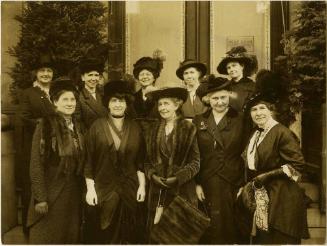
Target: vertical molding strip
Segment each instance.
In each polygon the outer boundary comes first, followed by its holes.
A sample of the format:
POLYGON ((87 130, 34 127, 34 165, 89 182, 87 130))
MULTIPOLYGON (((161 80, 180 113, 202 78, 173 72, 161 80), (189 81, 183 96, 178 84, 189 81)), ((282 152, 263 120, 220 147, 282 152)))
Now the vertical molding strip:
POLYGON ((195 46, 196 50, 196 60, 200 60, 200 34, 199 36, 200 30, 200 4, 197 0, 196 3, 196 10, 195 8, 196 14, 195 26, 196 42, 195 46))
POLYGON ((214 1, 210 1, 209 11, 210 15, 209 17, 210 29, 209 37, 210 41, 210 51, 209 49, 210 57, 210 73, 214 73, 215 68, 214 65, 214 53, 215 55, 214 46, 214 34, 215 36, 214 27, 214 5, 213 7, 214 1))
POLYGON ((266 55, 266 69, 271 69, 271 54, 270 49, 271 49, 270 45, 271 39, 271 31, 270 24, 271 26, 270 19, 270 2, 266 2, 267 6, 265 10, 264 18, 265 34, 265 45, 266 51, 265 49, 266 55))
POLYGON ((181 63, 184 59, 185 61, 186 47, 185 43, 186 39, 185 34, 186 36, 186 30, 185 32, 186 25, 185 20, 186 16, 185 11, 186 13, 186 5, 185 1, 182 1, 181 8, 181 41, 181 55, 180 53, 181 61, 180 61, 181 63))
POLYGON ((129 27, 130 19, 130 14, 126 11, 128 3, 129 2, 126 2, 125 7, 125 45, 125 72, 130 74, 131 73, 130 68, 130 25, 129 27))

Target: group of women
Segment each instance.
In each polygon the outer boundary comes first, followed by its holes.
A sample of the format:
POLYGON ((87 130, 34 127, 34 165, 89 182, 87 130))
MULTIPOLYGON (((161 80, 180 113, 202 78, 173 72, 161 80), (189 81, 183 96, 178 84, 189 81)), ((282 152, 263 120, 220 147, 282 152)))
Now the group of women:
MULTIPOLYGON (((49 90, 41 90, 55 108, 38 120, 32 141, 30 173, 32 195, 27 220, 30 244, 66 244, 70 243, 113 244, 136 244, 157 243, 149 238, 154 225, 160 221, 161 213, 157 206, 162 206, 164 211, 178 194, 196 207, 204 208, 211 220, 210 225, 198 243, 211 244, 227 244, 248 243, 265 244, 299 244, 307 236, 306 213, 304 194, 297 184, 303 170, 304 162, 299 145, 290 130, 276 121, 274 114, 275 95, 255 91, 255 83, 247 77, 256 71, 256 58, 249 55, 243 47, 237 47, 232 49, 216 68, 219 73, 229 75, 230 80, 212 75, 206 76, 206 64, 191 60, 182 61, 175 74, 184 81, 185 88, 179 87, 155 88, 155 82, 164 66, 161 57, 143 57, 135 63, 133 73, 142 87, 135 94, 128 81, 112 81, 105 84, 103 94, 96 90, 104 65, 90 58, 79 64, 84 88, 79 92, 68 77, 59 77, 48 87, 37 81, 49 90)), ((272 71, 266 71, 259 84, 269 83, 277 77, 272 71)), ((37 76, 42 77, 40 73, 48 65, 43 64, 37 70, 37 76)))

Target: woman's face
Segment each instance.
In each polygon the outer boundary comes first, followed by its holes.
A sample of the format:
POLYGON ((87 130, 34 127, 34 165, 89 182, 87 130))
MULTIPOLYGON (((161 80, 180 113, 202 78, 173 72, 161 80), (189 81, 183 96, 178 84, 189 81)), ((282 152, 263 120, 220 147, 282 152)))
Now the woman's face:
POLYGON ((41 67, 43 68, 39 68, 36 73, 36 78, 39 83, 44 84, 48 84, 52 81, 53 75, 53 70, 49 67, 41 67))
POLYGON ((138 76, 138 79, 141 85, 141 86, 145 88, 146 87, 153 84, 155 81, 155 80, 154 76, 152 72, 146 69, 142 69, 144 70, 141 70, 138 76))
POLYGON ((228 63, 227 63, 226 67, 228 75, 234 80, 237 80, 242 78, 243 77, 243 73, 244 67, 238 62, 230 62, 228 63))
POLYGON ((127 107, 127 103, 125 98, 121 98, 113 97, 109 100, 108 107, 109 111, 112 116, 120 117, 124 116, 127 107))
POLYGON ((158 110, 162 118, 166 120, 170 120, 174 118, 175 118, 177 109, 178 109, 178 105, 176 104, 172 98, 162 98, 158 100, 158 110))
POLYGON ((263 128, 271 117, 272 117, 272 113, 269 109, 266 104, 262 103, 260 103, 252 107, 250 111, 253 122, 260 127, 263 128))
POLYGON ((99 72, 95 71, 85 72, 81 77, 82 81, 85 82, 85 87, 87 87, 89 89, 95 89, 100 80, 100 76, 101 76, 99 72))
POLYGON ((201 75, 201 72, 199 71, 194 67, 191 67, 184 70, 183 75, 184 82, 188 91, 192 91, 197 89, 199 85, 199 79, 201 75))
POLYGON ((216 113, 221 113, 225 111, 229 106, 229 98, 230 92, 226 90, 221 90, 219 91, 213 92, 213 93, 209 95, 209 99, 210 105, 214 111, 218 112, 216 113))
POLYGON ((59 100, 54 101, 54 104, 56 108, 57 112, 59 112, 63 114, 68 116, 72 115, 75 111, 76 105, 76 99, 74 93, 70 91, 65 91, 67 92, 63 92, 58 99, 59 100))

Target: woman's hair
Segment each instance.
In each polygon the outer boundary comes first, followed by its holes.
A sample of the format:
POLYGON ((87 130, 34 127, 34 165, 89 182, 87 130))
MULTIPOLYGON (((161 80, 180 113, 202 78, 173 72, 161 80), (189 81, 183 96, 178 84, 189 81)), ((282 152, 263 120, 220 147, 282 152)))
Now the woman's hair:
POLYGON ((72 90, 63 89, 61 90, 60 90, 50 97, 50 100, 53 102, 58 101, 61 95, 66 92, 71 92, 73 93, 76 100, 78 99, 78 94, 77 92, 72 90))
POLYGON ((176 106, 178 106, 178 109, 180 109, 183 104, 183 100, 182 100, 178 98, 171 98, 171 99, 176 106))
POLYGON ((109 96, 103 97, 103 103, 106 108, 108 108, 108 106, 110 99, 114 97, 120 99, 125 99, 128 106, 132 104, 134 100, 134 96, 130 94, 124 93, 115 93, 109 96))
POLYGON ((252 106, 250 110, 252 109, 252 107, 259 105, 257 104, 262 104, 266 105, 269 110, 273 112, 276 112, 276 108, 275 104, 271 103, 261 100, 262 101, 259 101, 252 106))
POLYGON ((210 97, 208 93, 207 95, 203 96, 201 100, 206 106, 210 106, 210 97))
MULTIPOLYGON (((201 101, 207 106, 211 106, 210 103, 210 99, 211 95, 215 93, 216 92, 218 91, 213 91, 215 92, 210 92, 206 94, 206 95, 202 97, 201 101)), ((227 88, 226 91, 229 91, 227 88)))

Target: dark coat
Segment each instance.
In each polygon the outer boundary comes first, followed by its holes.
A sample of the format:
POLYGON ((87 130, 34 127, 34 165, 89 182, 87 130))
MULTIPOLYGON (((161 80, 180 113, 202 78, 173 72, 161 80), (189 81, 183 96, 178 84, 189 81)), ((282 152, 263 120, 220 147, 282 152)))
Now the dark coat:
POLYGON ((17 127, 20 126, 18 130, 22 133, 19 137, 21 142, 18 143, 17 150, 17 155, 19 166, 19 181, 23 190, 22 194, 23 214, 22 212, 23 220, 23 225, 25 228, 26 221, 27 211, 30 200, 30 184, 29 171, 31 151, 32 141, 34 131, 38 120, 54 112, 54 107, 45 92, 38 87, 31 87, 22 91, 20 99, 20 106, 18 112, 18 122, 17 127))
POLYGON ((141 129, 135 121, 125 118, 124 125, 125 130, 124 131, 120 147, 118 151, 116 150, 108 124, 107 118, 100 118, 93 123, 86 136, 86 142, 87 160, 85 165, 84 174, 86 178, 94 179, 99 202, 100 203, 108 193, 113 191, 117 192, 122 200, 126 202, 126 205, 134 209, 136 205, 136 192, 138 187, 137 174, 137 170, 143 163, 143 159, 144 155, 142 150, 144 150, 141 129))
POLYGON ((26 165, 28 170, 30 158, 31 146, 33 134, 38 121, 40 119, 54 112, 54 107, 45 92, 44 92, 38 87, 31 87, 26 89, 22 92, 21 99, 20 107, 18 115, 23 127, 22 144, 24 146, 21 146, 23 152, 21 153, 25 158, 26 165))
POLYGON ((231 98, 230 101, 230 106, 237 110, 239 112, 243 111, 242 110, 244 105, 250 97, 254 94, 255 90, 255 85, 254 81, 249 78, 245 77, 242 78, 242 79, 237 82, 232 81, 230 89, 232 92, 236 93, 237 97, 238 98, 231 98))
POLYGON ((230 107, 226 115, 221 120, 217 126, 214 120, 214 117, 211 110, 201 115, 196 116, 194 119, 194 123, 196 126, 198 131, 197 136, 201 157, 201 166, 199 174, 196 176, 200 184, 204 183, 214 175, 219 175, 220 177, 236 187, 241 185, 243 179, 244 167, 243 161, 241 155, 244 145, 245 130, 243 118, 243 115, 230 107))
MULTIPOLYGON (((75 174, 76 169, 68 175, 59 171, 61 158, 59 157, 58 148, 52 136, 45 132, 50 132, 50 125, 43 123, 46 121, 41 121, 37 126, 33 137, 31 157, 30 173, 32 193, 28 215, 28 219, 27 224, 30 229, 30 243, 35 244, 53 244, 78 243, 81 220, 81 203, 82 177, 75 174), (39 202, 47 202, 49 209, 48 213, 44 215, 38 214, 35 210, 35 204, 39 202)), ((76 121, 74 125, 75 131, 74 138, 78 140, 75 142, 83 145, 82 136, 79 124, 76 121)), ((72 156, 76 162, 81 158, 79 158, 82 153, 76 150, 76 156, 72 156)), ((68 163, 77 168, 78 164, 74 166, 72 162, 68 163)), ((83 149, 82 145, 78 148, 83 149)))
POLYGON ((182 109, 183 114, 185 118, 193 118, 197 115, 204 113, 207 109, 207 108, 202 102, 198 96, 196 96, 193 104, 193 106, 191 102, 190 97, 189 95, 185 103, 183 104, 182 109))
POLYGON ((84 88, 83 88, 80 93, 76 111, 76 114, 78 114, 81 120, 84 124, 87 130, 88 129, 89 129, 93 122, 97 119, 106 116, 108 112, 107 108, 103 106, 102 101, 102 95, 101 91, 97 87, 96 92, 96 99, 84 88))
POLYGON ((152 101, 148 99, 145 102, 143 99, 142 91, 141 89, 134 94, 135 98, 135 100, 133 104, 136 115, 136 118, 157 118, 160 116, 158 111, 156 102, 152 101))
POLYGON ((148 159, 145 163, 145 173, 150 182, 150 187, 149 191, 148 204, 150 211, 153 211, 157 205, 160 187, 154 184, 151 178, 154 173, 160 176, 166 176, 163 171, 167 168, 167 177, 176 176, 178 181, 178 186, 167 191, 173 196, 177 193, 195 205, 197 204, 197 197, 195 191, 195 184, 194 177, 198 172, 200 167, 199 162, 199 152, 196 137, 196 129, 194 125, 186 120, 180 118, 176 120, 175 126, 172 132, 172 145, 171 147, 172 153, 167 163, 163 163, 160 152, 160 139, 164 131, 165 125, 164 121, 159 121, 153 122, 153 124, 145 133, 145 138, 147 154, 148 159))
MULTIPOLYGON (((296 182, 285 176, 280 178, 274 178, 265 185, 270 200, 269 205, 269 226, 270 226, 279 231, 296 238, 303 238, 308 237, 306 211, 306 207, 304 193, 296 182)), ((280 167, 285 164, 289 164, 290 165, 299 172, 302 173, 304 168, 304 159, 297 141, 291 131, 281 124, 277 124, 270 130, 262 141, 258 146, 255 158, 255 166, 257 170, 249 173, 248 182, 252 178, 260 174, 280 167)), ((243 154, 244 159, 246 160, 247 147, 243 154)))

